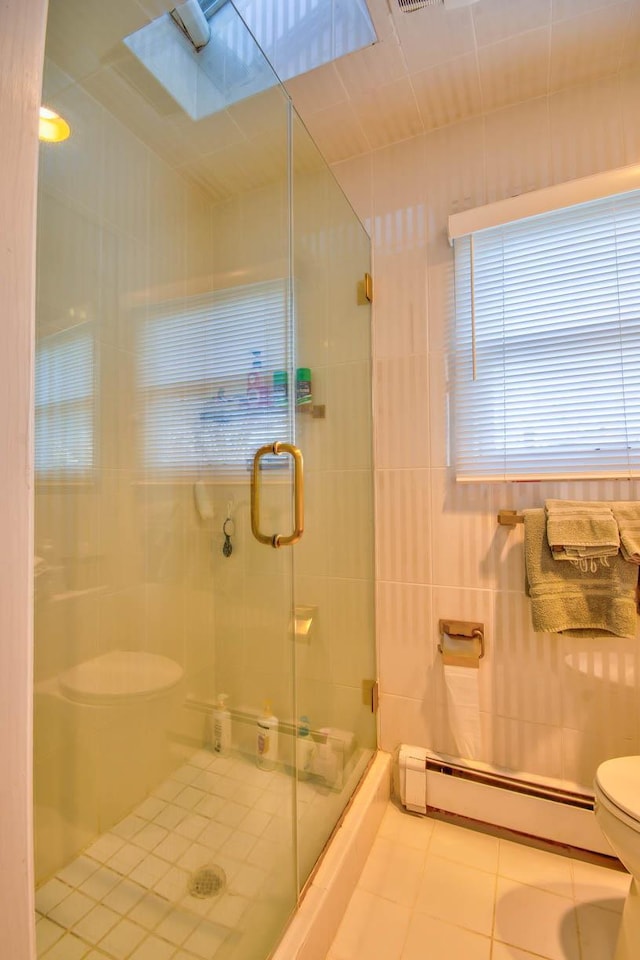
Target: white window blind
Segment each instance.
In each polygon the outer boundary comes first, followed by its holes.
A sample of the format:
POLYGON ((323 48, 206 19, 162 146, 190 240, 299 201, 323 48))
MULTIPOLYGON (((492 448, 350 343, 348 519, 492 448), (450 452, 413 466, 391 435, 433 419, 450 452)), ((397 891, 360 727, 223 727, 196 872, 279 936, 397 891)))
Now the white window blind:
POLYGON ((88 324, 82 324, 44 338, 37 343, 35 362, 35 474, 42 479, 83 480, 91 477, 94 465, 94 342, 92 330, 88 324))
MULTIPOLYGON (((288 281, 280 279, 218 291, 160 305, 140 322, 138 384, 141 406, 142 466, 148 470, 170 474, 192 475, 203 471, 224 476, 243 474, 249 469, 255 450, 263 444, 292 437, 290 407, 281 385, 281 372, 289 368, 288 281)), ((286 458, 272 458, 271 466, 286 464, 286 458)))
POLYGON ((454 401, 452 415, 452 437, 458 480, 631 477, 640 475, 640 190, 629 192, 478 231, 455 240, 454 401))

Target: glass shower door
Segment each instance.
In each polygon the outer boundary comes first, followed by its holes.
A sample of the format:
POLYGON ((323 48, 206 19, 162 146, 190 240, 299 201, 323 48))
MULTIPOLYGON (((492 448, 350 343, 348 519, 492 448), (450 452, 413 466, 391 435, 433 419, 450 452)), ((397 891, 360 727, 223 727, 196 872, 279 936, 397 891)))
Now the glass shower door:
MULTIPOLYGON (((226 6, 214 57, 197 54, 166 13, 154 20, 131 0, 84 5, 82 18, 69 0, 52 0, 49 13, 44 102, 66 118, 72 133, 66 142, 42 145, 39 200, 36 419, 35 827, 39 957, 43 960, 200 958, 264 960, 296 904, 294 739, 285 733, 295 715, 291 627, 293 564, 292 551, 263 546, 251 535, 251 464, 257 447, 272 440, 293 440, 292 402, 275 389, 293 365, 290 263, 288 99, 231 4, 226 6), (151 63, 180 77, 195 80, 169 90, 151 63), (212 721, 219 693, 229 696, 225 706, 212 721)), ((287 533, 293 519, 291 458, 263 458, 260 521, 263 530, 287 533)))
POLYGON ((375 675, 373 647, 373 535, 370 438, 370 308, 362 293, 370 244, 259 48, 230 3, 213 15, 211 41, 199 53, 169 15, 170 1, 84 3, 82 18, 71 0, 50 0, 43 102, 64 116, 72 131, 67 141, 42 145, 39 182, 36 391, 35 821, 39 959, 74 960, 92 956, 114 960, 265 960, 280 935, 310 872, 375 748, 375 721, 366 694, 375 675), (274 548, 273 536, 289 537, 302 524, 301 540, 274 548), (304 516, 301 524, 302 479, 297 449, 304 459, 304 516))

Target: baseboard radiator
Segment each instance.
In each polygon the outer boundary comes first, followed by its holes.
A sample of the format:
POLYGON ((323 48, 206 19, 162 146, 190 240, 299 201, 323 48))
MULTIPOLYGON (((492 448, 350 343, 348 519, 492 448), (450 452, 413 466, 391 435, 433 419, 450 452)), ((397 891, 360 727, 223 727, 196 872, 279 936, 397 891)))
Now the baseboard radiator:
POLYGON ((460 816, 540 839, 610 856, 612 852, 595 819, 593 794, 565 789, 541 778, 526 779, 481 763, 451 757, 418 747, 401 745, 398 755, 398 790, 402 804, 410 811, 425 814, 430 811, 439 811, 460 816))

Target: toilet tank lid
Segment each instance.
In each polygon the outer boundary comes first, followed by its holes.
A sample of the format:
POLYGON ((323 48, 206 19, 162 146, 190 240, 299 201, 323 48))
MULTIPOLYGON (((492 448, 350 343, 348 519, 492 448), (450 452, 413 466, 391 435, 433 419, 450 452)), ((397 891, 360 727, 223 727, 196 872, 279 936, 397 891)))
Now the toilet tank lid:
POLYGON ((180 681, 183 671, 179 664, 166 657, 141 651, 112 651, 76 665, 59 676, 60 689, 67 697, 78 702, 97 704, 109 704, 156 695, 172 688, 180 681))
POLYGON ((640 756, 628 756, 616 758, 603 762, 598 768, 595 779, 596 785, 612 803, 634 819, 640 821, 640 756))

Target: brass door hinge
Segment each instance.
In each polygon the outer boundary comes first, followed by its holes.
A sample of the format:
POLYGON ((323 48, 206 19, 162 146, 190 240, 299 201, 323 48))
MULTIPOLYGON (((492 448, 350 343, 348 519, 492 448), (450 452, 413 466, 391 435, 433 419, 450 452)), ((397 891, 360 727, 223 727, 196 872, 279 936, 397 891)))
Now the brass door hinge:
POLYGON ((377 713, 379 700, 379 686, 377 680, 369 679, 364 679, 362 682, 362 699, 363 705, 370 707, 372 713, 377 713))
POLYGON ((372 303, 373 299, 373 282, 371 274, 365 272, 363 279, 358 283, 357 300, 358 305, 366 305, 372 303))

